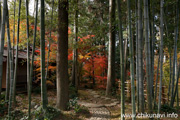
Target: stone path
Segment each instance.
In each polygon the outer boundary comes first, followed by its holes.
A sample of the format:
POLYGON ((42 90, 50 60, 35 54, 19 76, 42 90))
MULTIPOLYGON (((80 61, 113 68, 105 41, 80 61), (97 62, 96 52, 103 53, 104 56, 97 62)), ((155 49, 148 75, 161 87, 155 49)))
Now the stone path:
POLYGON ((96 91, 91 90, 87 90, 89 96, 90 94, 93 97, 92 100, 95 99, 97 100, 97 98, 99 103, 93 103, 95 101, 90 102, 92 103, 86 101, 78 101, 78 105, 79 104, 83 106, 87 107, 92 115, 89 119, 88 117, 88 120, 110 120, 110 113, 106 107, 111 107, 115 106, 119 104, 119 101, 117 99, 113 99, 103 96, 99 95, 96 91), (103 104, 103 103, 100 102, 104 100, 104 101, 108 101, 108 102, 103 104))
POLYGON ((90 112, 92 115, 90 119, 88 120, 109 120, 110 118, 110 113, 105 107, 102 107, 98 108, 89 108, 90 112))

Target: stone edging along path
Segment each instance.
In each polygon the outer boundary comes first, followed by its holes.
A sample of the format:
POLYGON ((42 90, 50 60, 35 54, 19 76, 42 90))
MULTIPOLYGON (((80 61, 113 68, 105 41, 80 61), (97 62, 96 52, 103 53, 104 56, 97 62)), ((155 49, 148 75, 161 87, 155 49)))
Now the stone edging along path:
POLYGON ((111 98, 99 95, 96 91, 91 90, 87 90, 87 91, 89 94, 90 95, 94 98, 101 100, 106 100, 109 102, 106 104, 96 103, 92 103, 84 101, 78 101, 78 105, 79 104, 83 106, 87 107, 92 115, 89 119, 90 120, 109 120, 110 118, 110 113, 108 109, 105 107, 111 107, 115 106, 119 104, 119 101, 116 99, 111 99, 111 98))

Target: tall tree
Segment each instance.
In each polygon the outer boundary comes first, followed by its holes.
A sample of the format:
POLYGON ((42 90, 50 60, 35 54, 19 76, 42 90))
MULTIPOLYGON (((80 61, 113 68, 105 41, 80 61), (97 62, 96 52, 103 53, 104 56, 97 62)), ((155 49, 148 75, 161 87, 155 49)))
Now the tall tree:
POLYGON ((152 73, 151 69, 151 65, 150 52, 151 54, 150 47, 149 32, 149 24, 148 11, 149 13, 148 8, 148 0, 144 0, 144 18, 145 34, 145 39, 146 51, 145 49, 146 55, 146 71, 147 87, 147 95, 148 109, 148 113, 152 113, 152 96, 151 87, 152 89, 151 84, 151 80, 152 82, 151 75, 151 71, 152 73))
POLYGON ((16 51, 15 64, 14 75, 14 79, 13 83, 14 81, 13 86, 13 101, 15 105, 16 102, 16 86, 17 74, 18 60, 18 49, 19 45, 18 47, 19 41, 19 34, 20 20, 21 6, 21 0, 19 0, 18 16, 17 27, 17 34, 16 47, 16 51))
POLYGON ((49 40, 48 54, 47 61, 47 66, 45 79, 47 80, 48 74, 49 70, 48 72, 49 62, 50 51, 51 43, 51 39, 52 41, 51 34, 53 22, 53 12, 54 4, 54 0, 52 0, 52 4, 51 11, 52 9, 51 14, 51 18, 50 27, 49 40))
MULTIPOLYGON (((36 13, 35 18, 34 29, 33 40, 32 55, 31 61, 30 72, 30 81, 29 86, 30 84, 30 90, 28 91, 32 91, 32 87, 33 73, 33 69, 34 63, 33 65, 34 61, 35 48, 36 38, 37 24, 38 10, 38 0, 36 0, 36 13)), ((29 117, 27 118, 30 118, 31 109, 29 109, 29 117)), ((31 101, 31 94, 29 94, 29 101, 31 101)), ((31 104, 31 102, 28 103, 31 104)), ((31 106, 30 104, 29 106, 31 106)))
POLYGON ((138 63, 139 65, 138 58, 138 53, 139 55, 138 50, 138 13, 137 0, 135 0, 135 10, 136 14, 135 12, 136 16, 136 85, 137 99, 137 110, 139 113, 139 74, 138 63))
POLYGON ((48 102, 47 95, 46 81, 45 76, 45 7, 44 0, 41 0, 40 4, 41 8, 40 6, 41 13, 40 11, 41 14, 40 17, 41 15, 40 19, 41 17, 40 21, 41 29, 40 27, 41 37, 40 43, 41 53, 41 94, 42 104, 42 108, 45 110, 47 107, 48 102))
MULTIPOLYGON (((10 67, 9 62, 10 64, 9 60, 10 62, 9 55, 8 53, 7 57, 6 70, 6 90, 5 99, 6 101, 9 100, 9 95, 10 81, 10 77, 9 79, 10 75, 9 73, 10 71, 10 67)), ((9 50, 11 50, 8 45, 8 49, 7 49, 9 53, 9 50)))
POLYGON ((130 45, 129 51, 130 57, 130 72, 131 76, 130 74, 131 80, 131 97, 132 109, 132 113, 133 117, 132 115, 132 120, 135 120, 136 111, 135 104, 135 92, 134 77, 134 60, 133 56, 134 58, 133 45, 132 35, 131 26, 131 21, 132 23, 131 18, 131 11, 130 13, 131 9, 129 8, 131 8, 130 4, 130 0, 127 0, 128 15, 128 37, 130 45))
POLYGON ((108 59, 108 68, 107 81, 106 92, 106 96, 112 95, 111 94, 113 87, 115 87, 115 0, 109 0, 109 44, 108 59))
POLYGON ((158 113, 160 113, 161 107, 161 100, 162 90, 162 86, 163 72, 163 27, 164 29, 163 24, 164 24, 163 21, 163 13, 164 7, 163 9, 164 3, 164 1, 162 0, 160 2, 160 40, 161 38, 160 45, 160 79, 159 88, 159 92, 158 107, 158 113))
POLYGON ((2 86, 3 72, 3 60, 4 46, 4 41, 5 37, 4 39, 5 35, 5 25, 7 10, 7 5, 6 7, 7 1, 8 0, 3 0, 3 11, 2 24, 0 21, 1 27, 0 25, 1 29, 0 27, 1 31, 1 36, 0 40, 1 38, 0 43, 0 101, 1 99, 1 94, 2 86))
POLYGON ((121 79, 120 77, 121 83, 121 120, 125 120, 124 116, 123 116, 125 113, 125 97, 124 93, 125 93, 124 87, 125 85, 124 81, 125 83, 125 78, 124 74, 125 76, 124 63, 124 53, 123 42, 123 38, 122 23, 122 15, 121 4, 121 0, 117 0, 117 4, 118 16, 118 23, 119 35, 120 51, 120 63, 121 71, 120 69, 121 73, 120 72, 121 79))
MULTIPOLYGON (((178 87, 178 85, 175 86, 177 86, 177 88, 176 88, 175 89, 175 91, 174 91, 174 87, 175 77, 175 64, 177 61, 177 43, 178 37, 179 23, 179 0, 177 0, 176 9, 176 21, 175 36, 174 51, 173 67, 173 77, 172 84, 171 88, 172 86, 171 93, 171 101, 170 106, 173 107, 175 99, 175 96, 177 92, 176 93, 174 92, 177 91, 179 90, 177 90, 176 89, 177 89, 178 89, 178 87)), ((178 78, 175 79, 177 80, 176 82, 177 85, 178 84, 178 79, 178 78)))
MULTIPOLYGON (((154 56, 155 42, 155 26, 154 28, 155 24, 154 20, 155 21, 154 19, 155 17, 154 13, 155 15, 154 5, 154 1, 151 2, 151 5, 150 5, 150 0, 148 1, 149 3, 149 9, 150 9, 150 6, 152 6, 151 8, 152 10, 152 14, 149 14, 150 17, 149 19, 150 27, 151 28, 150 31, 151 35, 150 36, 151 40, 150 38, 151 42, 150 40, 150 44, 151 48, 150 46, 151 50, 151 72, 152 70, 151 75, 151 88, 152 96, 153 97, 154 97, 154 85, 153 87, 154 83, 154 56)), ((151 13, 151 11, 149 10, 149 13, 151 13)), ((153 99, 152 97, 152 101, 153 101, 153 99)))
POLYGON ((74 35, 75 33, 74 42, 73 57, 73 61, 72 74, 72 78, 71 82, 72 80, 72 84, 76 89, 77 91, 78 87, 78 74, 77 76, 78 70, 78 60, 77 62, 78 58, 77 44, 78 40, 78 0, 75 0, 75 8, 74 23, 74 35))
POLYGON ((69 99, 69 94, 68 89, 69 87, 68 82, 69 84, 68 75, 68 0, 59 0, 58 7, 58 33, 57 50, 57 63, 56 61, 57 67, 57 102, 57 107, 62 110, 66 110, 67 108, 68 103, 69 99))
POLYGON ((30 61, 29 56, 30 56, 29 53, 29 7, 28 0, 26 0, 26 27, 27 41, 27 79, 28 93, 28 104, 29 102, 28 111, 28 119, 30 120, 31 118, 30 119, 31 107, 31 94, 30 96, 31 92, 31 88, 30 77, 30 64, 29 59, 30 61))
POLYGON ((140 112, 144 112, 144 91, 143 86, 144 82, 142 81, 144 81, 143 77, 144 79, 143 74, 143 57, 142 53, 143 49, 143 35, 142 20, 142 0, 138 0, 138 63, 139 67, 138 65, 139 73, 139 110, 140 112))
POLYGON ((9 99, 8 112, 8 120, 11 120, 12 119, 11 116, 12 103, 13 99, 13 87, 14 83, 13 85, 14 77, 14 70, 13 59, 11 49, 11 44, 10 35, 9 20, 8 6, 6 2, 6 5, 5 5, 7 8, 6 21, 7 25, 6 23, 7 27, 7 33, 8 47, 9 61, 8 61, 10 64, 10 90, 8 91, 10 91, 9 95, 9 99))
MULTIPOLYGON (((15 19, 16 15, 16 0, 14 0, 14 10, 13 8, 14 12, 14 16, 13 27, 13 47, 12 58, 14 58, 14 54, 15 44, 15 23, 16 17, 15 19)), ((14 64, 14 59, 12 60, 13 62, 13 66, 14 64)), ((13 74, 14 74, 14 73, 13 72, 13 74)))
POLYGON ((159 75, 159 69, 160 59, 160 55, 159 53, 158 64, 156 77, 155 88, 154 101, 154 109, 156 105, 156 103, 157 91, 157 87, 159 75))

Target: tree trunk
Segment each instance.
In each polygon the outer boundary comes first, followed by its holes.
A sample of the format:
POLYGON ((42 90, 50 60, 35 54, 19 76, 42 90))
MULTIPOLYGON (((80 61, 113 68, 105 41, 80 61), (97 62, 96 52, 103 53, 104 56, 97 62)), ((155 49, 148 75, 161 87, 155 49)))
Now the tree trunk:
POLYGON ((40 7, 41 11, 41 17, 40 21, 41 27, 40 29, 41 35, 40 45, 41 49, 41 91, 42 107, 44 111, 47 107, 48 102, 47 93, 46 83, 45 74, 45 9, 44 0, 41 0, 40 4, 41 8, 40 7))
POLYGON ((136 14, 135 12, 136 16, 136 85, 137 99, 137 110, 139 113, 139 72, 138 65, 139 67, 138 62, 138 53, 139 55, 138 50, 138 13, 137 4, 137 0, 135 2, 136 5, 135 6, 136 12, 135 10, 136 14))
MULTIPOLYGON (((14 51, 15 47, 14 49, 15 43, 15 20, 16 6, 16 0, 14 0, 14 10, 13 8, 14 12, 14 19, 13 23, 14 21, 13 26, 13 50, 12 55, 13 61, 12 59, 13 62, 13 66, 14 64, 14 51)), ((13 74, 14 74, 14 73, 13 72, 13 74)))
POLYGON ((111 94, 113 87, 115 87, 115 0, 109 0, 110 7, 109 8, 109 49, 108 53, 109 51, 108 56, 108 68, 107 81, 106 92, 106 96, 112 95, 111 94))
POLYGON ((162 0, 160 2, 160 40, 161 38, 160 47, 160 77, 159 92, 158 107, 158 114, 160 114, 161 106, 161 100, 162 90, 162 86, 163 72, 163 23, 164 25, 163 20, 163 7, 164 1, 162 0))
POLYGON ((159 53, 158 64, 156 78, 155 88, 154 101, 154 108, 155 110, 156 103, 157 89, 158 80, 159 74, 159 69, 160 59, 160 55, 159 53))
MULTIPOLYGON (((179 70, 178 70, 177 79, 176 79, 176 86, 175 86, 175 90, 173 95, 172 103, 171 103, 172 105, 171 106, 174 106, 175 98, 178 93, 178 82, 179 82, 180 65, 179 65, 179 70)), ((179 102, 177 97, 177 102, 179 102)), ((178 96, 177 96, 178 97, 178 96)), ((178 104, 177 105, 178 105, 178 104)))
POLYGON ((52 40, 51 35, 52 28, 53 18, 53 12, 54 4, 54 0, 52 0, 52 6, 51 10, 52 8, 51 17, 51 21, 50 25, 51 23, 50 27, 50 31, 49 38, 50 36, 49 41, 48 52, 47 63, 46 74, 45 78, 47 81, 48 74, 49 60, 50 53, 51 41, 52 40))
MULTIPOLYGON (((171 89, 172 87, 171 92, 171 101, 170 106, 173 107, 175 99, 175 97, 176 93, 174 93, 174 88, 175 74, 176 70, 175 72, 175 62, 177 65, 177 47, 178 33, 179 19, 179 0, 177 0, 176 13, 176 22, 175 37, 174 49, 174 53, 173 68, 173 75, 172 84, 171 89)), ((178 87, 178 85, 177 86, 177 88, 175 88, 175 91, 178 87)), ((178 80, 176 81, 178 82, 178 80)), ((178 84, 179 83, 176 83, 177 84, 178 84)), ((177 77, 176 78, 177 80, 177 77)))
POLYGON ((0 21, 1 27, 0 25, 1 29, 1 36, 0 40, 1 38, 0 43, 0 101, 1 99, 1 94, 2 86, 3 72, 3 60, 4 46, 5 32, 5 25, 7 10, 7 5, 6 7, 7 1, 8 0, 3 0, 3 11, 2 24, 0 21))
MULTIPOLYGON (((154 86, 153 88, 154 82, 154 55, 155 41, 156 37, 155 39, 155 29, 154 25, 155 27, 154 19, 155 15, 154 14, 154 2, 153 0, 151 5, 152 7, 152 19, 150 19, 151 31, 152 31, 151 34, 151 39, 152 37, 151 42, 151 72, 152 70, 151 74, 152 78, 151 76, 152 81, 151 79, 152 83, 151 81, 151 85, 152 89, 151 87, 152 95, 152 100, 153 102, 154 94, 154 86)), ((150 14, 150 11, 149 12, 150 14)))
POLYGON ((131 76, 130 74, 131 82, 131 96, 132 110, 132 116, 133 114, 132 120, 135 120, 136 116, 135 118, 136 113, 135 102, 135 93, 134 78, 134 61, 133 56, 134 58, 133 42, 132 37, 131 24, 132 20, 131 22, 131 12, 129 11, 131 11, 130 7, 131 9, 130 4, 130 0, 127 1, 128 15, 128 29, 129 27, 128 32, 128 37, 130 45, 129 51, 130 57, 130 72, 131 76))
MULTIPOLYGON (((10 68, 10 88, 9 99, 8 114, 8 120, 11 120, 11 111, 12 107, 13 95, 14 81, 13 83, 14 79, 14 70, 13 59, 15 58, 12 57, 11 46, 10 33, 9 24, 9 20, 8 7, 7 10, 6 21, 7 25, 6 23, 7 27, 7 33, 8 47, 9 48, 8 52, 9 56, 10 68)), ((6 4, 4 4, 7 8, 8 6, 7 5, 7 1, 6 4)))
POLYGON ((172 62, 171 57, 172 59, 171 55, 172 57, 170 50, 169 51, 169 57, 170 71, 169 81, 168 92, 168 102, 169 100, 171 90, 171 86, 172 78, 171 80, 172 76, 172 71, 171 73, 172 69, 172 64, 171 60, 172 62))
POLYGON ((121 72, 120 76, 122 77, 120 77, 121 83, 121 120, 125 120, 125 117, 123 116, 125 113, 125 94, 124 96, 125 90, 124 91, 125 82, 124 84, 125 80, 124 82, 125 77, 124 74, 125 76, 124 65, 124 53, 123 42, 123 38, 122 23, 122 18, 121 20, 122 16, 121 5, 121 0, 117 0, 117 4, 118 16, 118 22, 119 34, 119 38, 120 42, 119 40, 120 46, 120 60, 121 72))
POLYGON ((58 9, 58 33, 57 50, 57 85, 57 108, 61 109, 62 110, 66 110, 67 108, 68 103, 69 99, 69 94, 68 90, 69 86, 68 69, 68 0, 59 0, 58 9))
POLYGON ((151 76, 151 71, 152 73, 151 69, 152 65, 151 67, 151 60, 150 55, 151 57, 150 53, 151 55, 150 47, 149 32, 149 28, 148 24, 149 26, 148 11, 149 13, 148 8, 148 0, 144 0, 144 18, 145 34, 145 39, 146 51, 145 49, 146 55, 146 72, 147 88, 147 95, 148 113, 151 114, 152 112, 152 90, 151 92, 152 87, 150 86, 152 86, 151 81, 152 81, 151 76))
MULTIPOLYGON (((7 56, 6 72, 6 90, 5 99, 6 101, 9 100, 9 95, 10 81, 10 75, 9 70, 10 72, 10 67, 9 62, 10 64, 9 60, 10 62, 9 55, 9 54, 7 56)), ((9 48, 9 44, 8 46, 8 52, 9 53, 9 50, 11 50, 11 48, 9 48)))
POLYGON ((18 51, 19 37, 19 32, 20 22, 20 18, 21 4, 21 0, 19 0, 18 16, 17 27, 17 33, 16 48, 16 53, 15 64, 14 75, 14 79, 13 83, 14 81, 13 86, 13 101, 15 105, 16 103, 16 86, 17 74, 18 60, 18 51))
POLYGON ((74 32, 75 36, 73 46, 74 44, 73 55, 73 61, 72 74, 72 78, 71 82, 72 80, 72 84, 76 89, 77 91, 78 89, 78 77, 77 72, 78 74, 77 70, 78 72, 78 60, 77 62, 78 58, 77 43, 78 45, 77 41, 78 43, 78 0, 75 0, 75 12, 74 27, 74 32))
POLYGON ((29 55, 29 11, 28 0, 26 0, 26 27, 27 41, 27 81, 28 91, 27 89, 28 93, 28 119, 30 120, 31 118, 31 90, 30 75, 30 64, 29 60, 30 62, 29 55))
MULTIPOLYGON (((36 0, 36 13, 34 27, 33 41, 32 56, 30 70, 30 79, 29 83, 30 87, 30 93, 32 91, 32 87, 33 73, 34 60, 35 48, 36 38, 37 24, 38 10, 38 0, 36 0)), ((29 94, 30 96, 29 97, 29 101, 31 101, 31 94, 29 94)), ((31 113, 31 110, 30 112, 31 109, 29 109, 29 113, 31 113)), ((31 103, 32 102, 28 103, 31 104, 31 103)), ((30 118, 30 117, 31 116, 27 117, 30 118)), ((30 104, 29 106, 31 106, 30 104)))
POLYGON ((138 65, 139 73, 139 110, 140 112, 144 112, 144 90, 143 86, 144 82, 143 71, 143 53, 142 55, 143 49, 143 35, 142 20, 142 0, 138 0, 138 63, 139 67, 138 65))

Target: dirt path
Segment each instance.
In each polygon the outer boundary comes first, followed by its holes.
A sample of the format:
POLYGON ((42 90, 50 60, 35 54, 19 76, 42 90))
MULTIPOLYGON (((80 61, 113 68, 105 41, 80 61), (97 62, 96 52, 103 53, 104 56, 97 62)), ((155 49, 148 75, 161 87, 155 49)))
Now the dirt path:
POLYGON ((80 95, 80 100, 78 102, 79 104, 88 108, 92 116, 86 120, 110 120, 111 114, 109 110, 108 111, 107 107, 111 107, 115 106, 119 104, 119 101, 117 99, 113 99, 103 96, 99 94, 95 91, 91 90, 87 89, 89 90, 81 90, 79 91, 80 95))

